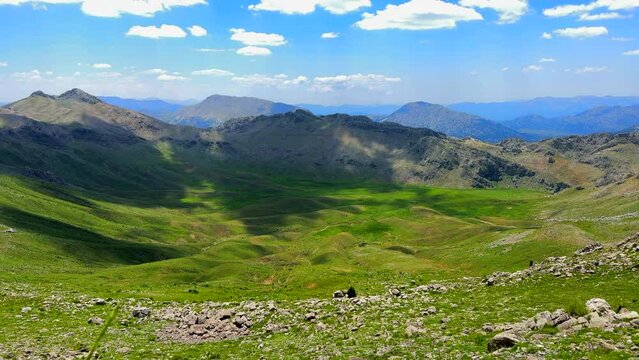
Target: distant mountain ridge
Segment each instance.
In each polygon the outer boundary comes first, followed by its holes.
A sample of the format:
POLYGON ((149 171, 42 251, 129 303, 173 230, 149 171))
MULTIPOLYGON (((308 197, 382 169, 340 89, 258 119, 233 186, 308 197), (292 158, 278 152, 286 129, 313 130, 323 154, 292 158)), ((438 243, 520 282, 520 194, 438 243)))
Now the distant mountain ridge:
POLYGON ((533 115, 522 117, 502 123, 507 126, 517 131, 528 134, 533 134, 545 137, 552 137, 572 135, 586 135, 598 133, 613 133, 627 130, 639 125, 639 106, 616 106, 606 107, 605 106, 591 109, 575 115, 555 118, 548 118, 537 115, 533 115))
POLYGON ((531 115, 538 115, 551 118, 568 116, 580 113, 596 107, 607 106, 626 106, 639 105, 639 97, 633 96, 606 96, 602 97, 594 96, 580 96, 576 97, 542 97, 529 100, 479 103, 468 102, 452 104, 448 106, 451 109, 476 115, 494 121, 508 121, 521 117, 531 115))
POLYGON ((214 127, 230 119, 264 115, 272 115, 294 111, 299 108, 292 105, 281 103, 250 97, 239 97, 219 95, 212 95, 207 98, 198 104, 183 107, 178 110, 170 121, 171 123, 181 125, 188 125, 200 128, 207 128, 214 127))
POLYGON ((399 104, 364 105, 349 105, 349 104, 329 106, 325 105, 305 104, 297 104, 298 107, 308 110, 317 115, 347 114, 350 115, 361 115, 368 116, 372 118, 382 118, 387 116, 399 109, 403 105, 399 104))
POLYGON ((441 105, 432 104, 424 102, 413 102, 405 105, 381 121, 392 122, 406 126, 417 128, 427 128, 453 136, 462 138, 466 137, 470 137, 489 142, 497 142, 507 138, 516 137, 530 139, 531 137, 519 133, 509 128, 497 123, 483 119, 477 116, 455 111, 447 108, 441 105))
POLYGON ((141 99, 143 100, 122 98, 113 96, 101 96, 100 99, 105 102, 112 105, 138 112, 163 120, 168 121, 175 115, 173 114, 184 106, 182 105, 172 103, 158 99, 141 99))

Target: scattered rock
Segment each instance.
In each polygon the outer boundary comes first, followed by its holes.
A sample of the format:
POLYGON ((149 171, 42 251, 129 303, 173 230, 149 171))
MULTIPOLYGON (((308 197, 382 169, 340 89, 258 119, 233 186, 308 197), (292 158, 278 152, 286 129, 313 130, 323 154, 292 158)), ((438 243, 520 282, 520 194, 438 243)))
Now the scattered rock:
POLYGON ((506 332, 501 333, 496 335, 489 341, 488 346, 488 351, 493 352, 499 349, 504 348, 510 348, 516 345, 522 341, 519 337, 514 334, 506 332))
POLYGON ((89 325, 90 324, 95 325, 102 325, 104 322, 104 320, 98 317, 93 317, 88 320, 89 325))
POLYGON ((145 307, 137 307, 132 310, 132 316, 136 318, 145 318, 149 316, 150 316, 150 309, 145 307))
POLYGON ((398 296, 397 297, 401 295, 402 294, 400 290, 396 288, 393 288, 390 290, 390 294, 394 296, 398 296))

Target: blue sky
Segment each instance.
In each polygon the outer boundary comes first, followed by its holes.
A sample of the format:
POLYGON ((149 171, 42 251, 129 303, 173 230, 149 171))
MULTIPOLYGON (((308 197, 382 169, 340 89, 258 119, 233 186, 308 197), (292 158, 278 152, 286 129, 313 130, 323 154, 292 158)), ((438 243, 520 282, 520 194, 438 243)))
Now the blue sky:
POLYGON ((3 40, 0 59, 0 100, 16 100, 36 90, 58 93, 73 87, 80 87, 94 94, 139 98, 200 99, 212 94, 247 95, 292 103, 361 104, 399 103, 420 100, 443 103, 521 99, 543 96, 610 95, 639 95, 639 0, 553 1, 497 0, 391 0, 41 0, 0 0, 0 34, 3 40))

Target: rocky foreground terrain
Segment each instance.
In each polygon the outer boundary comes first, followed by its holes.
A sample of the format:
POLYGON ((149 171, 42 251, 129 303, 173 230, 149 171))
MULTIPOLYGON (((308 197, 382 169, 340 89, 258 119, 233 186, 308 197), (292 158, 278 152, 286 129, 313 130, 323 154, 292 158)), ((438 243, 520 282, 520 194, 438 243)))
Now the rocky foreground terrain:
POLYGON ((610 281, 639 290, 636 279, 639 268, 639 233, 615 245, 605 246, 594 243, 568 257, 549 258, 526 269, 511 273, 499 272, 484 278, 468 278, 428 284, 388 284, 387 294, 358 296, 355 289, 338 290, 324 298, 299 301, 261 301, 187 303, 181 302, 161 302, 150 299, 102 299, 76 293, 56 293, 42 297, 32 288, 3 284, 1 295, 4 300, 23 300, 24 306, 16 310, 9 322, 15 328, 25 332, 0 333, 11 341, 0 341, 0 359, 66 359, 86 357, 92 341, 86 334, 97 334, 115 308, 116 315, 97 351, 96 358, 183 358, 172 356, 177 349, 196 358, 347 358, 470 358, 475 359, 496 358, 519 359, 574 358, 587 354, 589 358, 637 358, 639 354, 639 305, 635 303, 614 307, 605 299, 594 297, 584 302, 567 302, 564 307, 542 308, 525 302, 531 291, 569 292, 574 283, 596 287, 610 281))

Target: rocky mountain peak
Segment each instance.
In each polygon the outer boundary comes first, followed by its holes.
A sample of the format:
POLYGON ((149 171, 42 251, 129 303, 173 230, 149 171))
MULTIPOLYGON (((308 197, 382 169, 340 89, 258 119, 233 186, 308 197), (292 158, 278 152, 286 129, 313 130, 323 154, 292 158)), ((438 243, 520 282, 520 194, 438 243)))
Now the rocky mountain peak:
POLYGON ((60 99, 69 100, 73 100, 83 102, 90 104, 94 104, 103 103, 100 99, 77 88, 75 88, 66 92, 65 92, 58 97, 60 99))
POLYGON ((47 94, 42 91, 39 90, 34 92, 29 96, 34 97, 43 97, 48 98, 55 99, 55 96, 47 94))

